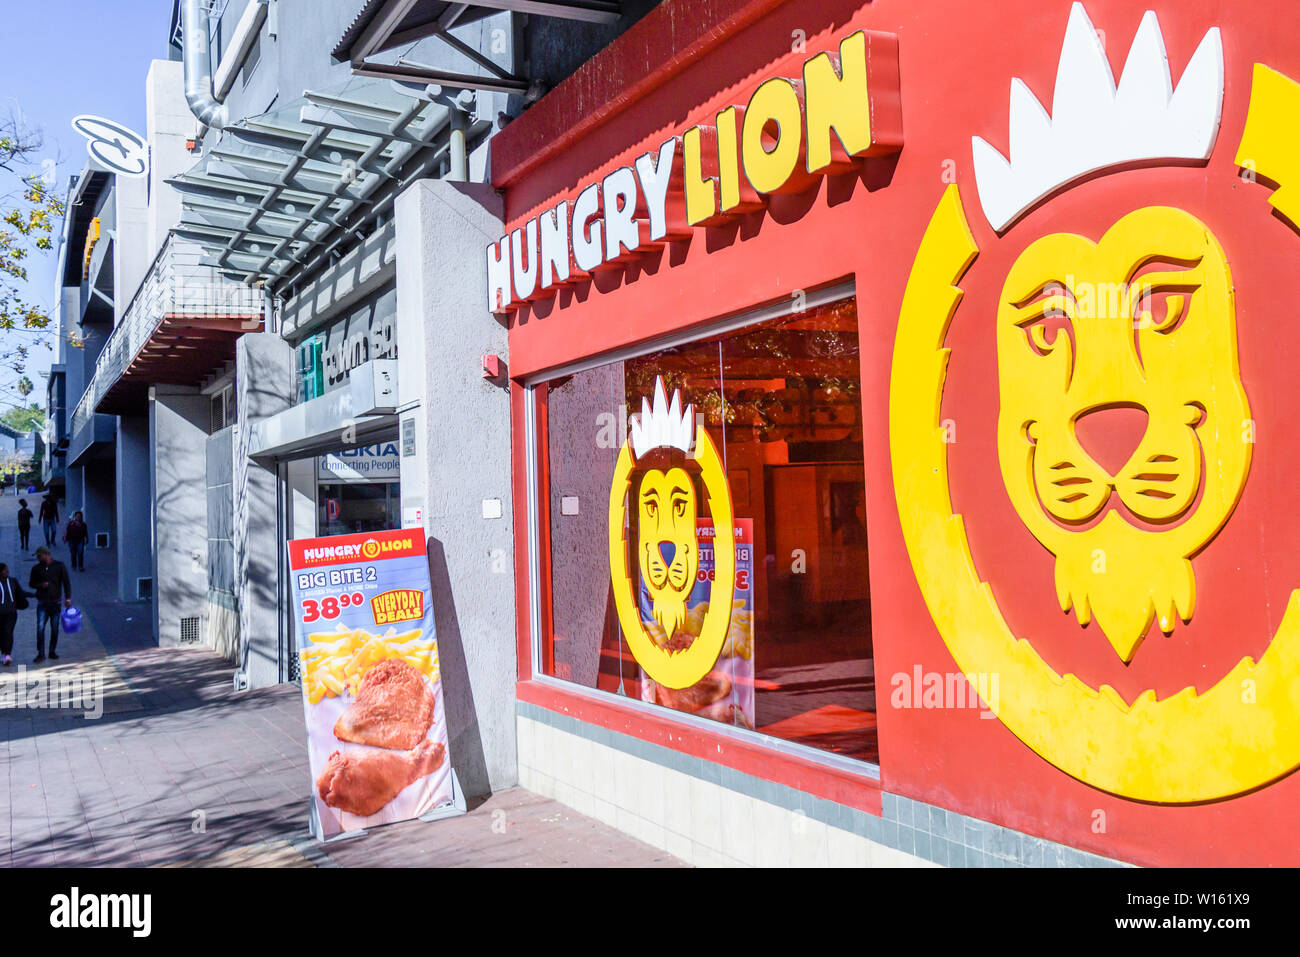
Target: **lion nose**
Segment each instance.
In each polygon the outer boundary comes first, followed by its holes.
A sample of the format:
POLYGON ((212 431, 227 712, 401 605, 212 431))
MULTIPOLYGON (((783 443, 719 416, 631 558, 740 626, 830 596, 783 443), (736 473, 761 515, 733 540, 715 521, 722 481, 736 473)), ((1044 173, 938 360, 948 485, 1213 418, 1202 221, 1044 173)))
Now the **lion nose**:
POLYGON ((1117 475, 1131 458, 1143 439, 1148 425, 1148 412, 1135 402, 1097 407, 1087 410, 1076 418, 1074 425, 1076 439, 1084 451, 1111 476, 1117 475))
POLYGON ((665 564, 671 567, 675 555, 676 547, 674 543, 667 541, 661 541, 658 546, 660 554, 665 564))

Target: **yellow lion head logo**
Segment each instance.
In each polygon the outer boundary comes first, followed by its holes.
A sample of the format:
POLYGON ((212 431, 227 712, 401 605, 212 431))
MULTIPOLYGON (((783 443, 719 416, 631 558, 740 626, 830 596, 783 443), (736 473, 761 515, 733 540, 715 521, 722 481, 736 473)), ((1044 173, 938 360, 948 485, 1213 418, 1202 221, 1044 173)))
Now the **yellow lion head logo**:
POLYGON ((1039 541, 1056 556, 1055 584, 1062 611, 1073 610, 1081 626, 1095 618, 1121 659, 1128 663, 1155 619, 1167 635, 1178 618, 1189 622, 1194 609, 1194 573, 1189 559, 1213 537, 1228 518, 1244 486, 1250 463, 1249 409, 1238 366, 1233 286, 1224 251, 1206 226, 1190 213, 1170 207, 1145 207, 1123 216, 1096 242, 1068 232, 1043 236, 1027 247, 1011 267, 998 302, 997 345, 1000 400, 998 447, 1004 483, 1017 513, 1039 541), (1116 443, 1116 425, 1135 425, 1129 444, 1116 443), (1089 446, 1082 432, 1099 438, 1089 446))
POLYGON ((643 581, 652 601, 652 616, 669 637, 685 621, 687 600, 696 580, 699 552, 696 527, 697 503, 695 486, 685 469, 676 466, 666 472, 651 468, 642 477, 638 499, 638 559, 643 581))

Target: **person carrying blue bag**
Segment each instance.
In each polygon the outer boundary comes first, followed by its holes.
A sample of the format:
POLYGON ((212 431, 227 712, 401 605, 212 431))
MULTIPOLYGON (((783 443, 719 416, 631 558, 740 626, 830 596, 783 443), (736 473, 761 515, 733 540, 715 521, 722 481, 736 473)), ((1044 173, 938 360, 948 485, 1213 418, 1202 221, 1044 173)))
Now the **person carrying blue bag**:
POLYGON ((45 660, 45 634, 47 623, 50 631, 49 658, 57 660, 56 648, 59 631, 60 616, 63 607, 72 607, 72 592, 70 578, 66 568, 61 562, 54 560, 48 547, 40 546, 36 552, 38 561, 31 571, 29 585, 37 600, 37 655, 33 663, 39 663, 45 660))

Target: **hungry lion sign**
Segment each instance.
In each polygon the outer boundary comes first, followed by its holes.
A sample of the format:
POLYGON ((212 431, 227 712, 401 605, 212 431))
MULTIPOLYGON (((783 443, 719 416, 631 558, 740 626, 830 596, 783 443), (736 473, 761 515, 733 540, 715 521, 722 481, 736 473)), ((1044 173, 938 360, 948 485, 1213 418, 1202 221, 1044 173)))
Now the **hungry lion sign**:
MULTIPOLYGON (((1300 864, 1300 845, 1269 839, 1291 821, 1300 783, 1300 510, 1295 507, 1300 401, 1290 279, 1300 258, 1300 59, 1296 5, 1215 0, 1001 0, 997 16, 958 0, 759 4, 698 60, 685 53, 543 155, 493 153, 506 193, 505 229, 486 254, 488 307, 509 313, 511 373, 520 389, 518 463, 537 491, 535 538, 516 538, 536 559, 534 614, 521 625, 521 668, 548 678, 520 696, 565 715, 605 708, 604 726, 888 819, 886 794, 1131 863, 1300 864), (617 435, 591 449, 591 423, 609 419, 617 435)), ((586 86, 577 104, 518 136, 532 151, 593 102, 586 86)))

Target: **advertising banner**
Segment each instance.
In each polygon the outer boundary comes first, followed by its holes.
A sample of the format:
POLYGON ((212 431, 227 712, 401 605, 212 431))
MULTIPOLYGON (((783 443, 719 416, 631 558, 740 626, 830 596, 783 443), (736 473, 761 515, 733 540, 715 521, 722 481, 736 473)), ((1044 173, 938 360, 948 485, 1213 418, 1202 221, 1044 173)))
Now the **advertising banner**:
POLYGON ((399 478, 400 459, 396 442, 385 442, 376 445, 362 446, 320 456, 317 460, 319 481, 326 483, 387 482, 397 482, 399 478))
POLYGON ((419 817, 453 804, 454 796, 425 542, 421 532, 395 530, 289 541, 288 547, 318 839, 327 840, 343 833, 419 817))
MULTIPOLYGON (((753 523, 751 519, 735 519, 734 524, 735 568, 735 586, 727 634, 717 659, 709 673, 689 688, 676 690, 662 686, 643 673, 640 699, 751 729, 755 727, 754 645, 753 620, 754 603, 753 554, 753 523)), ((710 519, 696 519, 696 536, 700 548, 695 584, 687 598, 686 613, 681 632, 693 638, 699 636, 710 605, 715 575, 714 526, 710 519)), ((654 620, 652 598, 643 581, 640 588, 640 608, 643 621, 653 634, 668 639, 654 620)))

